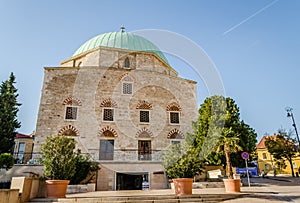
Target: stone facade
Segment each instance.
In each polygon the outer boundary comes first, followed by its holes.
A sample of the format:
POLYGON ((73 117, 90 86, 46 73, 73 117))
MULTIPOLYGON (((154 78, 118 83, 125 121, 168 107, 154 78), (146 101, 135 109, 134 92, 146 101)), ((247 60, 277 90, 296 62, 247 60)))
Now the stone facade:
POLYGON ((104 47, 100 47, 63 61, 60 67, 47 67, 44 71, 44 80, 37 123, 34 152, 40 152, 40 145, 44 143, 47 136, 58 135, 72 136, 77 142, 83 153, 89 153, 93 159, 101 164, 102 168, 98 174, 97 190, 117 190, 117 174, 146 174, 151 188, 163 188, 166 181, 161 164, 163 152, 173 141, 183 141, 186 133, 191 131, 191 124, 197 117, 196 82, 179 78, 176 71, 153 53, 140 52, 104 47), (106 151, 99 146, 111 148, 106 151), (107 143, 113 144, 112 149, 107 143))

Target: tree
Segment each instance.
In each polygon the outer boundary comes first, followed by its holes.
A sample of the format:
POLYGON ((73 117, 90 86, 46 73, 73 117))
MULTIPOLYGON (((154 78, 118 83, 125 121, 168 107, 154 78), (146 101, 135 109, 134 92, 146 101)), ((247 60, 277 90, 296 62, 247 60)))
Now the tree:
POLYGON ((70 180, 70 184, 85 184, 92 180, 96 174, 95 174, 100 168, 97 162, 92 162, 89 155, 82 155, 80 150, 78 149, 76 154, 75 161, 75 173, 71 179, 70 180))
MULTIPOLYGON (((248 160, 247 161, 251 163, 247 165, 250 166, 252 161, 257 160, 257 153, 256 149, 257 135, 253 128, 252 128, 242 120, 237 127, 236 131, 237 130, 239 134, 239 137, 238 144, 244 152, 248 152, 250 156, 248 160)), ((240 167, 242 168, 245 167, 245 161, 240 161, 241 155, 241 151, 238 151, 233 153, 232 152, 231 157, 233 166, 240 167)))
POLYGON ((17 102, 17 96, 18 98, 17 90, 14 85, 16 83, 15 81, 15 77, 12 72, 8 80, 3 82, 2 83, 0 87, 0 154, 5 153, 12 153, 16 131, 17 129, 21 127, 20 123, 17 119, 17 114, 19 110, 19 108, 18 108, 21 104, 17 102))
POLYGON ((42 154, 42 160, 44 167, 44 171, 45 177, 54 180, 69 180, 73 177, 76 172, 76 156, 75 152, 76 142, 74 139, 68 137, 62 136, 56 135, 58 136, 50 137, 52 136, 46 138, 46 142, 42 146, 41 150, 42 154))
POLYGON ((2 153, 4 154, 0 154, 0 169, 2 168, 6 170, 11 169, 14 164, 14 159, 12 155, 8 153, 2 153))
POLYGON ((202 158, 206 160, 209 164, 218 165, 226 165, 227 169, 227 174, 230 178, 232 175, 231 166, 243 166, 241 159, 241 152, 246 151, 252 155, 252 158, 255 158, 256 144, 256 139, 257 135, 253 129, 243 121, 240 120, 240 116, 239 109, 235 102, 232 98, 225 98, 221 96, 213 96, 206 99, 203 104, 201 104, 199 111, 199 116, 197 121, 193 123, 193 129, 196 136, 194 143, 194 145, 201 149, 202 158))
POLYGON ((163 165, 166 170, 168 178, 192 178, 196 175, 201 174, 202 170, 203 163, 204 162, 199 159, 199 149, 189 145, 187 142, 182 142, 184 143, 174 144, 170 145, 167 151, 165 152, 163 165))
POLYGON ((295 176, 294 174, 293 163, 293 159, 297 154, 297 146, 293 143, 295 143, 295 140, 291 138, 291 136, 287 133, 282 130, 279 130, 278 135, 277 133, 276 138, 272 138, 270 137, 266 138, 265 144, 269 152, 274 158, 278 160, 282 159, 286 159, 289 163, 291 168, 293 178, 295 176))

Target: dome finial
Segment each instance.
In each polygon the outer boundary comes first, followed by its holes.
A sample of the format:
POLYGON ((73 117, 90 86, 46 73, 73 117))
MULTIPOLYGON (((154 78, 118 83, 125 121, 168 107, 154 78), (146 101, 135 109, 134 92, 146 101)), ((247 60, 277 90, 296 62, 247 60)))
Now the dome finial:
POLYGON ((120 27, 120 32, 123 32, 121 33, 125 32, 125 27, 123 26, 120 27))

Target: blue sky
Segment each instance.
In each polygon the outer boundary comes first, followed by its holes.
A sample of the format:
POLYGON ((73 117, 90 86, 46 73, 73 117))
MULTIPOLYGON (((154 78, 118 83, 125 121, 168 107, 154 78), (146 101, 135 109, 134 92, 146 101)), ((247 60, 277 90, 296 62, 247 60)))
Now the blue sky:
MULTIPOLYGON (((0 0, 0 45, 0 81, 7 80, 11 71, 16 75, 19 94, 19 101, 23 104, 20 108, 19 116, 22 126, 19 132, 30 133, 35 129, 43 77, 43 67, 58 66, 62 60, 69 58, 82 43, 95 36, 107 32, 118 31, 121 25, 125 26, 127 32, 144 29, 159 29, 171 31, 182 35, 197 43, 207 54, 215 64, 222 78, 227 96, 232 97, 240 108, 241 118, 257 131, 259 138, 266 133, 272 134, 280 128, 291 129, 291 119, 286 117, 285 106, 292 106, 297 125, 300 121, 300 97, 299 93, 300 81, 300 1, 296 0, 200 0, 191 1, 167 0, 137 1, 109 0, 105 1, 95 0, 78 1, 74 0, 46 0, 42 1, 34 0, 22 1, 0 0)), ((188 65, 176 58, 167 55, 171 65, 179 72, 180 76, 198 81, 199 105, 209 94, 204 84, 188 65)))

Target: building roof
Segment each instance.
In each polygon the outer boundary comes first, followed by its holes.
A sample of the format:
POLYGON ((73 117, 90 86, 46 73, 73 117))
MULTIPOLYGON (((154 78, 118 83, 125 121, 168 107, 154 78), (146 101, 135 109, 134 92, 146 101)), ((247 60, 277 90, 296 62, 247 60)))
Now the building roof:
POLYGON ((16 136, 16 138, 32 138, 33 136, 33 134, 29 135, 21 134, 22 133, 17 133, 16 136))
POLYGON ((110 32, 102 34, 99 35, 94 37, 87 41, 77 49, 73 55, 74 56, 78 55, 98 47, 106 47, 123 49, 128 50, 146 52, 150 52, 155 54, 165 62, 169 65, 168 61, 164 55, 159 49, 156 45, 151 42, 143 37, 130 33, 125 32, 123 26, 119 32, 110 32))
POLYGON ((256 146, 257 149, 265 149, 266 148, 265 144, 266 138, 276 139, 276 134, 273 135, 265 136, 262 137, 260 141, 256 146))

